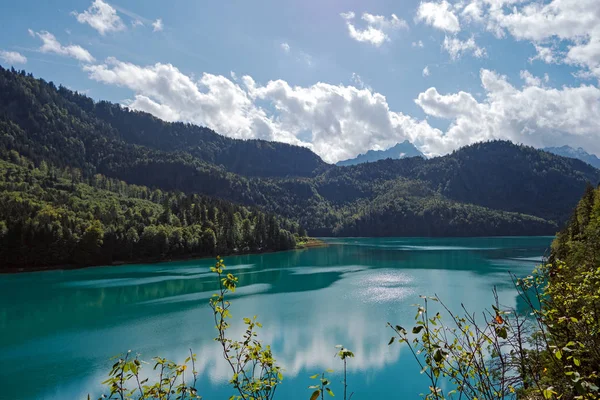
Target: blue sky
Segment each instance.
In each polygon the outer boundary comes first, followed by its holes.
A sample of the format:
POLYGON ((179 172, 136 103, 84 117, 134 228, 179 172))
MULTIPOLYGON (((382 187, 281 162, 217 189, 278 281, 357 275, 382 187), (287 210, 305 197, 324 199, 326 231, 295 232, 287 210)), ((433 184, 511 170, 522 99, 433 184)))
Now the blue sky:
POLYGON ((463 145, 482 140, 503 138, 540 147, 570 144, 600 155, 600 88, 600 2, 593 0, 547 0, 541 3, 522 0, 406 1, 231 1, 223 2, 136 0, 67 0, 47 2, 24 0, 3 5, 3 22, 0 26, 0 65, 25 69, 35 75, 86 93, 95 99, 105 99, 149 112, 168 120, 181 120, 208 126, 230 137, 272 139, 308 146, 331 163, 373 149, 383 149, 407 138, 428 154, 442 154, 463 145))

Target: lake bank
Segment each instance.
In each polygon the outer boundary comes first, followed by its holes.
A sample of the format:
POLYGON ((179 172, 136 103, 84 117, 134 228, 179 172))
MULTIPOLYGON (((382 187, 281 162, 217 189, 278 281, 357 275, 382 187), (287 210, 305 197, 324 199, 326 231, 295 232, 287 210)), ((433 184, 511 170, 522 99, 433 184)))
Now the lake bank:
MULTIPOLYGON (((115 261, 110 264, 105 264, 79 265, 73 264, 45 266, 39 266, 27 268, 21 267, 9 267, 0 269, 0 275, 5 274, 16 274, 32 272, 38 272, 60 270, 74 270, 87 268, 142 264, 156 264, 175 261, 185 261, 211 259, 217 256, 196 255, 192 254, 179 257, 159 258, 142 258, 130 261, 115 261)), ((315 238, 308 238, 299 242, 295 248, 284 250, 264 250, 227 253, 219 254, 219 256, 224 257, 258 254, 263 254, 283 252, 287 251, 321 247, 328 246, 323 240, 315 238)))

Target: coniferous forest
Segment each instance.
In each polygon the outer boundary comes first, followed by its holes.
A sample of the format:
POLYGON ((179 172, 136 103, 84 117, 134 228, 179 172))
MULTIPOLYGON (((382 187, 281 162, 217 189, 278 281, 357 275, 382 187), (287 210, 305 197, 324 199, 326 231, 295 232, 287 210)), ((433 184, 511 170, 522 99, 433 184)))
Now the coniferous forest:
POLYGON ((310 236, 458 236, 553 235, 565 223, 588 183, 600 183, 600 171, 583 162, 503 141, 479 143, 430 160, 416 157, 341 167, 326 164, 309 149, 267 141, 230 139, 205 128, 183 123, 172 123, 104 101, 95 101, 86 96, 14 69, 0 68, 0 143, 2 199, 0 208, 1 266, 80 265, 294 248, 297 237, 310 236))
POLYGON ((297 223, 252 209, 216 199, 198 195, 152 190, 100 175, 85 177, 76 169, 62 169, 50 166, 43 161, 37 167, 29 160, 14 151, 6 155, 9 161, 0 160, 0 264, 6 267, 16 266, 39 267, 55 265, 86 265, 109 264, 116 261, 155 260, 191 256, 204 256, 242 252, 292 249, 296 246, 296 237, 305 235, 297 223))

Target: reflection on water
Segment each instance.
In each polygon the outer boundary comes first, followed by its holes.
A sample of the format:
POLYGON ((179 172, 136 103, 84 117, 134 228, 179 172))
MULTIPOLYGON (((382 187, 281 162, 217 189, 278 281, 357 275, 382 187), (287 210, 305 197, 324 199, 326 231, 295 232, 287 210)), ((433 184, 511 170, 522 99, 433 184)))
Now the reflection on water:
MULTIPOLYGON (((507 270, 525 276, 539 261, 552 238, 415 239, 405 238, 369 239, 332 239, 330 247, 280 253, 226 258, 227 268, 239 277, 240 288, 232 298, 234 319, 257 314, 265 327, 260 333, 263 342, 272 344, 277 358, 286 370, 280 398, 306 399, 307 376, 328 368, 339 369, 339 360, 333 358, 335 344, 342 343, 357 355, 349 364, 350 377, 356 398, 384 397, 415 398, 426 387, 411 357, 403 355, 401 347, 387 345, 391 333, 385 327, 387 321, 409 325, 415 313, 410 305, 419 301, 418 294, 436 294, 453 308, 465 302, 474 312, 492 302, 491 287, 498 286, 501 301, 510 307, 518 304, 507 270)), ((207 300, 218 287, 209 270, 211 259, 150 265, 109 267, 0 276, 0 365, 13 365, 0 375, 0 382, 11 398, 36 399, 83 399, 89 390, 95 393, 110 364, 109 357, 130 348, 149 358, 156 354, 182 361, 190 347, 199 355, 198 369, 203 373, 199 388, 206 399, 227 398, 231 393, 225 384, 228 373, 218 346, 212 339, 215 335, 207 300)), ((231 333, 241 335, 242 325, 234 322, 231 333)))

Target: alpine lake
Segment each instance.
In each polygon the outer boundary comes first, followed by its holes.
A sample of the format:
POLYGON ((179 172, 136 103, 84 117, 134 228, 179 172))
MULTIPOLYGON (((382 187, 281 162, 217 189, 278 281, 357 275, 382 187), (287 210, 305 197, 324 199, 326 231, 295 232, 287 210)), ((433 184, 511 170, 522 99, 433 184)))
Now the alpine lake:
MULTIPOLYGON (((415 399, 428 390, 428 382, 407 348, 397 343, 388 345, 392 333, 386 322, 412 327, 420 295, 437 296, 451 309, 460 311, 461 303, 474 313, 491 307, 495 286, 501 303, 508 307, 523 309, 508 271, 519 277, 527 276, 547 253, 553 237, 498 237, 492 238, 325 238, 327 246, 285 252, 224 257, 227 270, 239 278, 239 287, 232 296, 230 337, 241 338, 243 330, 242 318, 257 315, 264 328, 258 330, 260 341, 271 345, 276 359, 284 369, 284 380, 277 390, 276 399, 307 400, 313 391, 307 388, 316 382, 308 377, 332 368, 331 387, 337 398, 342 398, 342 362, 334 356, 338 343, 355 352, 355 358, 348 360, 348 393, 354 393, 351 399, 415 399)), ((0 275, 0 386, 6 399, 33 400, 94 399, 107 392, 101 385, 115 360, 110 358, 130 350, 149 362, 156 355, 182 363, 191 349, 197 354, 198 392, 205 399, 227 399, 235 393, 228 383, 231 375, 216 337, 215 324, 208 300, 218 288, 217 278, 209 269, 215 259, 202 259, 154 264, 127 265, 0 275)))

